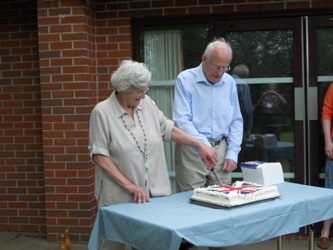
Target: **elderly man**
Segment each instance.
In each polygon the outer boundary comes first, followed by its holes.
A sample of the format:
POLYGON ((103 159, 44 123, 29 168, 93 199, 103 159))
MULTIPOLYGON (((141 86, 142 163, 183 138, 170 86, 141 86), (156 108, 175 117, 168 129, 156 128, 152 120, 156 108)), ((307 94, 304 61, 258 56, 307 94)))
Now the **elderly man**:
MULTIPOLYGON (((185 70, 179 74, 176 81, 173 118, 177 126, 192 136, 215 148, 218 153, 218 162, 215 168, 219 176, 223 183, 231 183, 231 172, 237 168, 237 162, 243 135, 243 121, 238 100, 236 83, 232 76, 226 73, 230 68, 230 63, 232 59, 232 50, 229 44, 222 38, 209 43, 202 57, 202 62, 198 67, 185 70)), ((218 182, 212 172, 201 162, 200 158, 193 148, 183 145, 177 144, 175 157, 176 165, 176 180, 179 191, 185 191, 214 184, 218 182)))

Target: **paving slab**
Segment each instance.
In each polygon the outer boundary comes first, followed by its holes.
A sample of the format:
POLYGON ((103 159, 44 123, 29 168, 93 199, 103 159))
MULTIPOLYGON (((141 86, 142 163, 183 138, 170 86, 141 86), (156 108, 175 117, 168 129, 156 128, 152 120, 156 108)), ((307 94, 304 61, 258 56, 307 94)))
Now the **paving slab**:
MULTIPOLYGON (((39 233, 13 232, 0 232, 0 250, 59 250, 59 243, 51 243, 47 242, 45 234, 39 233)), ((277 239, 272 239, 259 243, 242 246, 237 246, 224 248, 224 250, 272 250, 277 249, 277 239)), ((282 250, 306 250, 310 249, 307 240, 283 240, 282 250)), ((87 250, 87 244, 72 244, 71 250, 87 250)), ((208 247, 194 247, 190 250, 208 250, 208 247)), ((317 247, 317 239, 312 250, 318 250, 321 249, 317 247)), ((333 242, 331 239, 330 243, 329 250, 333 250, 333 242)), ((131 248, 127 246, 126 250, 130 250, 131 248)), ((159 250, 157 249, 150 249, 153 250, 159 250)))

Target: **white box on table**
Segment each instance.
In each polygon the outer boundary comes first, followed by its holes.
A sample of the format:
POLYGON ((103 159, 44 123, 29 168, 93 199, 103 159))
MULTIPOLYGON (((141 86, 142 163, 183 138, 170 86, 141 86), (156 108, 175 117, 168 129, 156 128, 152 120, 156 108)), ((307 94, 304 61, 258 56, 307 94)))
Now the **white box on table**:
POLYGON ((249 162, 245 162, 241 163, 241 167, 244 181, 257 183, 263 185, 273 185, 284 182, 283 170, 282 169, 281 163, 277 162, 269 162, 255 161, 251 161, 249 162))

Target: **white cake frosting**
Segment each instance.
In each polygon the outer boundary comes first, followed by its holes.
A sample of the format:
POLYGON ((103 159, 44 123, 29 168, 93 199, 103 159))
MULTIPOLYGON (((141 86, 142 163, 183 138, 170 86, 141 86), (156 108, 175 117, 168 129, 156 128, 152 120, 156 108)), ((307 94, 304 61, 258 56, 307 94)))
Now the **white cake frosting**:
POLYGON ((204 203, 211 204, 220 206, 229 207, 236 206, 253 202, 268 199, 279 197, 280 195, 276 186, 266 186, 255 183, 241 181, 237 181, 230 185, 215 185, 209 186, 205 188, 197 188, 193 190, 193 195, 190 200, 199 201, 204 203))

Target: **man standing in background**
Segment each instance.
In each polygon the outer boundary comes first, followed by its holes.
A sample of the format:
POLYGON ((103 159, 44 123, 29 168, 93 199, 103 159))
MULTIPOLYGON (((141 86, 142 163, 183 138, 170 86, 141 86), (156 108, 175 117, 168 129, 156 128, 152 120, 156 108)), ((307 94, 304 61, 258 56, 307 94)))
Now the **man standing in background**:
POLYGON ((232 71, 232 75, 236 82, 239 102, 241 112, 243 119, 243 124, 244 128, 243 135, 243 139, 239 156, 238 166, 240 167, 240 163, 247 160, 246 151, 246 138, 250 137, 252 127, 253 119, 253 108, 251 98, 249 85, 242 78, 248 78, 249 74, 249 68, 244 64, 239 64, 234 67, 232 71))

